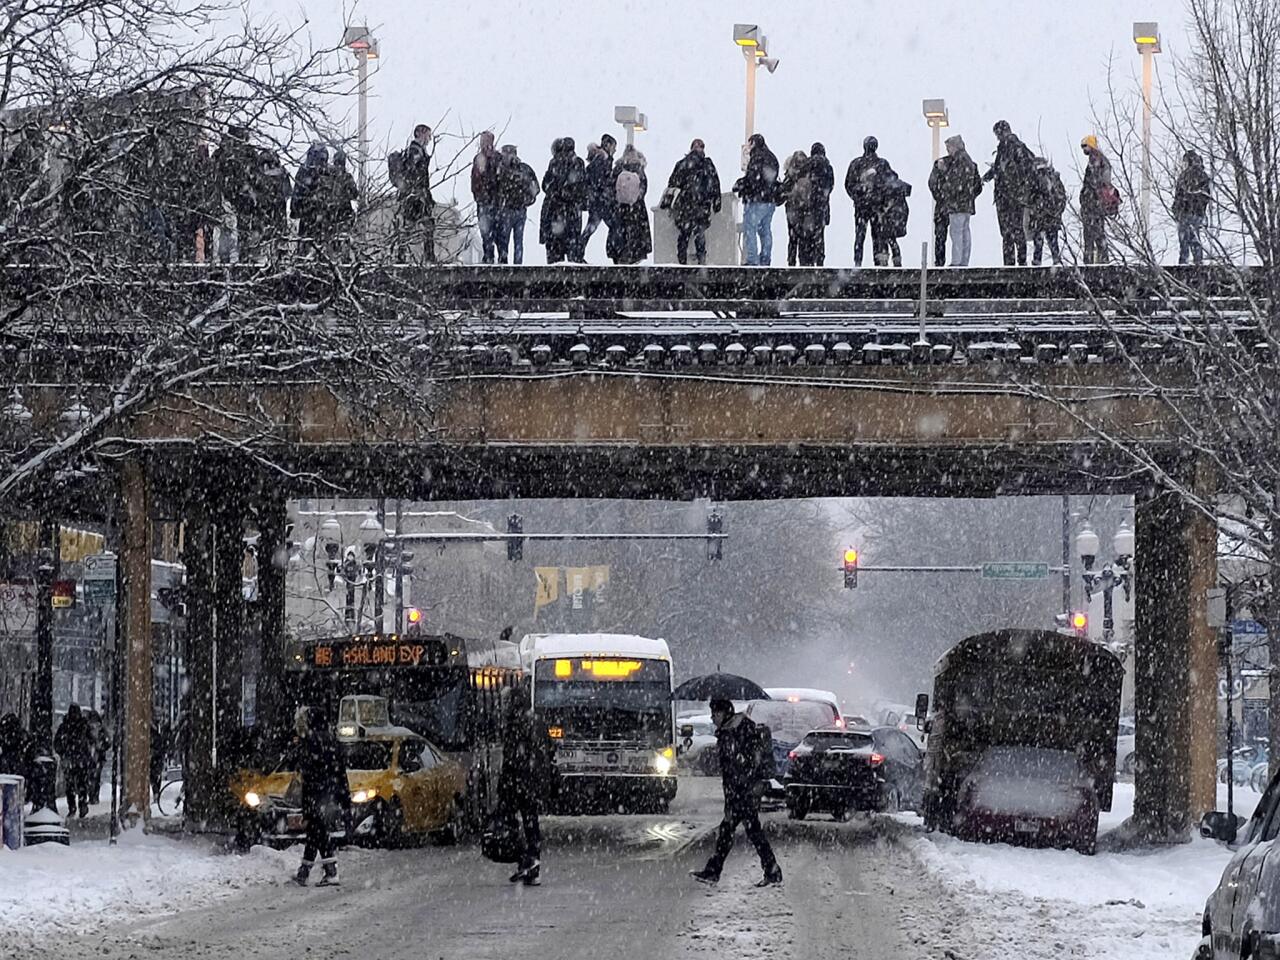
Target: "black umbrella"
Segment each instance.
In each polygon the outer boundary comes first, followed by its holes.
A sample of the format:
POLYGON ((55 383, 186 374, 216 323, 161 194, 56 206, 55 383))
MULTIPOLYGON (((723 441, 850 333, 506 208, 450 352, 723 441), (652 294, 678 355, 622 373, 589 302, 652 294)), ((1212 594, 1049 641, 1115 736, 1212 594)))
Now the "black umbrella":
POLYGON ((744 700, 766 700, 771 699, 764 689, 751 680, 735 675, 724 673, 715 673, 691 678, 682 683, 673 691, 672 700, 705 701, 713 699, 744 700))

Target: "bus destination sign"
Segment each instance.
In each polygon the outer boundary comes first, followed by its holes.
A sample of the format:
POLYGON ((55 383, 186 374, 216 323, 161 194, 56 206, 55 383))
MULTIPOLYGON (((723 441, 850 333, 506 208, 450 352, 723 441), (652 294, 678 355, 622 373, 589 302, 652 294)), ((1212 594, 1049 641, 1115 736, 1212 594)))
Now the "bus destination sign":
POLYGON ((440 665, 447 661, 449 652, 445 644, 437 640, 422 638, 402 638, 395 635, 362 639, 341 640, 317 643, 309 648, 308 664, 318 669, 349 669, 408 668, 440 665))

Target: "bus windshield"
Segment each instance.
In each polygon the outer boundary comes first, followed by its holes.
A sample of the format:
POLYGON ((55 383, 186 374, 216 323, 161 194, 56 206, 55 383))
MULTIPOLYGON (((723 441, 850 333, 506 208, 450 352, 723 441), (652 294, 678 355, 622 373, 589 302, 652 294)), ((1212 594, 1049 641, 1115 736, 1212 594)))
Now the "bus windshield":
POLYGON ((535 665, 533 705, 545 722, 565 728, 564 736, 571 739, 576 737, 645 738, 652 734, 671 737, 671 679, 669 662, 643 659, 610 658, 542 660, 535 665))

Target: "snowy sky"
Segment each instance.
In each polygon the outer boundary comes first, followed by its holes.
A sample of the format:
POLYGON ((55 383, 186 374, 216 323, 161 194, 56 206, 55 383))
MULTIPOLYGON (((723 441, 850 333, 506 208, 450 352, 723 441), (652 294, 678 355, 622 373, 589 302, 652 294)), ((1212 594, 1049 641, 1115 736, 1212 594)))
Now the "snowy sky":
MULTIPOLYGON (((1054 157, 1072 194, 1079 188, 1074 166, 1080 137, 1090 130, 1091 99, 1104 93, 1108 56, 1116 55, 1118 76, 1128 83, 1139 68, 1130 33, 1133 20, 1159 20, 1166 52, 1186 50, 1182 0, 1079 0, 1066 5, 1040 0, 889 4, 855 0, 792 0, 788 2, 573 0, 491 0, 487 3, 366 0, 350 18, 374 26, 383 52, 372 87, 370 111, 374 146, 405 141, 415 121, 433 121, 450 110, 453 127, 506 129, 500 141, 514 144, 541 175, 554 137, 572 135, 583 153, 587 142, 620 130, 612 121, 615 104, 634 104, 650 116, 650 132, 639 134, 639 144, 663 180, 694 136, 703 138, 727 185, 736 177, 744 123, 744 66, 732 39, 733 22, 759 22, 781 64, 775 75, 759 72, 757 125, 779 157, 822 139, 842 182, 844 169, 868 133, 879 137, 882 153, 916 189, 904 257, 913 264, 930 232, 927 185, 931 138, 920 111, 922 97, 946 97, 954 132, 964 136, 972 156, 984 167, 994 147, 991 125, 1003 117, 1026 142, 1054 157)), ((253 11, 275 11, 288 20, 308 18, 317 44, 341 37, 343 0, 252 0, 253 11)), ((835 199, 827 243, 829 264, 848 263, 852 210, 842 191, 835 199)), ((999 243, 989 189, 980 199, 975 225, 975 264, 999 259, 999 243)), ((786 232, 781 213, 775 220, 775 244, 786 232)))

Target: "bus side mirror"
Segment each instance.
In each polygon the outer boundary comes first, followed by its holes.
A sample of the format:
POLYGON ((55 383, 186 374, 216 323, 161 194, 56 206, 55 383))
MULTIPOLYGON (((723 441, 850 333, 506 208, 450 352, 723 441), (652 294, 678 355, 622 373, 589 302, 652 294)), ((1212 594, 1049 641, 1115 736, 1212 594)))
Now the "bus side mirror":
POLYGON ((694 734, 694 727, 690 724, 681 725, 679 732, 682 739, 691 740, 694 734))
POLYGON ((925 730, 925 719, 928 715, 930 702, 929 694, 921 693, 916 696, 914 715, 915 715, 917 728, 921 730, 925 730))

